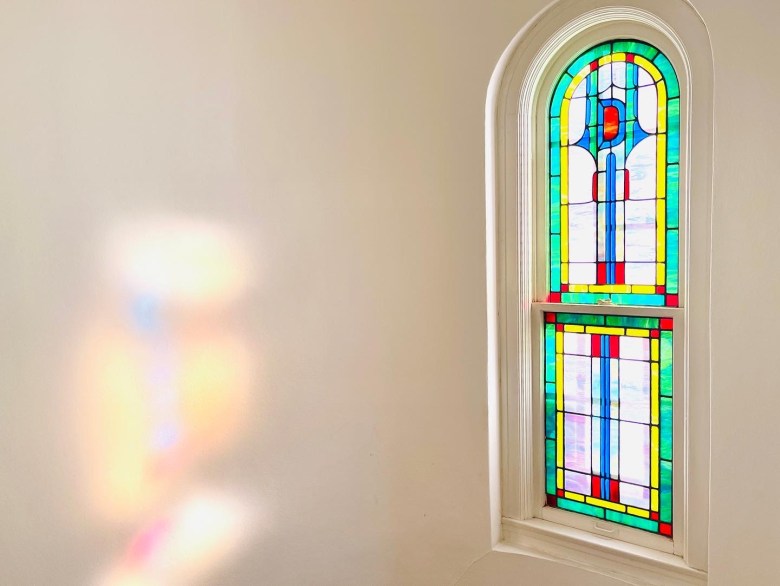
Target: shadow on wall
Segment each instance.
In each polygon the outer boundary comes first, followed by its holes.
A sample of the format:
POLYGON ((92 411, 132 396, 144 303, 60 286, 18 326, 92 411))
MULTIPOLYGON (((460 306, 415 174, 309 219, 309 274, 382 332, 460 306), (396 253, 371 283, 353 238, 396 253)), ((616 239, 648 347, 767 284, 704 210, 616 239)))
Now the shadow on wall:
POLYGON ((251 392, 257 375, 251 346, 242 322, 244 298, 254 269, 246 247, 234 229, 211 222, 173 217, 155 217, 116 224, 105 234, 91 311, 76 348, 77 399, 72 419, 83 459, 83 493, 96 522, 124 542, 113 559, 100 561, 94 583, 99 586, 150 586, 193 583, 221 567, 238 552, 257 528, 260 510, 238 487, 209 479, 205 467, 229 454, 239 444, 252 412, 251 392))

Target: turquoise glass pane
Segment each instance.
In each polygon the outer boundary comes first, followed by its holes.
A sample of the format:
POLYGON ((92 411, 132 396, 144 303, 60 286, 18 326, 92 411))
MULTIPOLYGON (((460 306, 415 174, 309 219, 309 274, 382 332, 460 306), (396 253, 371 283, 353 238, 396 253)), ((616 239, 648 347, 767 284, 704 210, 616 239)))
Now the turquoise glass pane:
POLYGON ((552 118, 550 121, 550 176, 560 176, 560 125, 559 118, 552 118))
POLYGON ((653 61, 663 76, 667 86, 668 98, 679 97, 679 85, 675 71, 672 65, 666 56, 662 53, 658 53, 658 54, 653 61))
POLYGON ((555 456, 556 456, 555 449, 555 440, 546 440, 546 493, 554 494, 556 490, 556 479, 555 456))
POLYGON ((679 225, 679 165, 676 164, 667 166, 667 226, 670 228, 677 228, 679 225))
POLYGON ((672 463, 669 461, 662 460, 660 464, 660 518, 662 522, 670 523, 672 519, 672 463))
POLYGON ((663 306, 665 303, 665 296, 660 294, 612 294, 610 297, 614 304, 623 305, 636 305, 659 306, 663 306))
POLYGON ((580 72, 583 68, 591 62, 604 56, 610 54, 610 44, 606 43, 592 48, 575 59, 567 69, 568 73, 573 76, 580 72))
POLYGON ((564 324, 587 325, 603 325, 605 322, 605 316, 601 315, 564 313, 557 313, 557 322, 564 324))
POLYGON ((566 72, 559 81, 551 101, 550 112, 551 116, 559 116, 563 99, 566 90, 573 77, 566 72))
POLYGON ((555 424, 556 404, 555 383, 546 383, 545 404, 546 421, 545 426, 545 433, 547 438, 555 438, 556 434, 555 424))
POLYGON ((662 396, 671 397, 673 393, 673 349, 672 332, 663 330, 660 334, 660 390, 662 396))
POLYGON ((545 349, 546 371, 545 379, 550 382, 554 382, 556 374, 555 369, 555 325, 547 325, 545 329, 545 349))
POLYGON ((658 532, 658 522, 651 520, 642 518, 610 510, 606 510, 606 520, 642 529, 656 533, 658 532))
POLYGON ((592 305, 597 303, 598 299, 602 299, 606 296, 587 293, 562 293, 562 302, 565 303, 586 304, 590 304, 592 305))
POLYGON ((555 176, 550 178, 550 232, 553 234, 560 234, 560 177, 555 176))
MULTIPOLYGON (((670 128, 668 133, 667 150, 667 160, 669 164, 679 163, 679 132, 670 128)), ((671 126, 671 120, 670 123, 671 126)))
POLYGON ((638 54, 652 61, 658 53, 657 49, 643 42, 631 40, 621 40, 613 42, 613 52, 622 52, 638 54))
POLYGON ((659 327, 659 320, 656 318, 649 318, 626 316, 606 316, 606 325, 611 326, 623 327, 640 328, 654 329, 659 327))
POLYGON ((560 291, 560 235, 551 235, 550 244, 550 249, 549 253, 550 257, 550 290, 554 292, 560 291))
POLYGON ((672 398, 661 397, 660 402, 660 440, 661 444, 660 455, 662 459, 672 460, 672 441, 673 421, 672 398))
POLYGON ((564 509, 592 516, 604 519, 604 508, 594 506, 584 503, 578 502, 563 498, 558 498, 557 503, 558 507, 564 509))
POLYGON ((679 262, 679 234, 678 230, 669 230, 667 233, 667 290, 670 294, 674 294, 678 292, 678 286, 679 272, 678 268, 679 262))

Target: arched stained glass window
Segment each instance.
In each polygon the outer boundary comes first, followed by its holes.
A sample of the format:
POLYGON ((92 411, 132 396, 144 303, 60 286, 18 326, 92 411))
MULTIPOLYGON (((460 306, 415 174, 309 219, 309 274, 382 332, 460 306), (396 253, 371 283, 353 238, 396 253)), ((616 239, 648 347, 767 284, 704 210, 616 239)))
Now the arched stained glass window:
POLYGON ((597 45, 575 58, 554 87, 549 109, 549 261, 547 301, 561 307, 543 312, 542 341, 545 364, 543 379, 545 402, 545 481, 547 506, 583 514, 672 538, 673 378, 675 315, 658 313, 658 307, 679 307, 679 218, 680 88, 671 62, 654 46, 635 40, 618 40, 597 45), (633 306, 631 314, 608 311, 605 305, 633 306), (583 314, 581 304, 595 306, 583 314))
POLYGON ((678 81, 669 59, 655 48, 640 41, 620 40, 597 45, 576 58, 557 82, 550 105, 549 124, 550 149, 549 170, 549 301, 592 304, 605 299, 617 304, 651 306, 678 306, 680 101, 678 81))

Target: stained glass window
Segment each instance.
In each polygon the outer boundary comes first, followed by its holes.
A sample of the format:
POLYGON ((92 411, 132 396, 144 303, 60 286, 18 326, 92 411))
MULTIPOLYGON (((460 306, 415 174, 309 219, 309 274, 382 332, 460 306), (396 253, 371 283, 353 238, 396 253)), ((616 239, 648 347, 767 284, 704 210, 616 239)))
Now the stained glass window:
POLYGON ((544 365, 546 494, 547 505, 634 527, 668 537, 672 537, 672 456, 673 406, 672 402, 673 322, 672 318, 656 318, 548 312, 544 314, 544 365))
POLYGON ((676 74, 668 58, 653 46, 636 40, 617 40, 596 46, 578 56, 562 75, 553 92, 549 118, 549 302, 592 304, 607 298, 616 304, 652 306, 678 306, 679 264, 679 200, 680 92, 676 74))

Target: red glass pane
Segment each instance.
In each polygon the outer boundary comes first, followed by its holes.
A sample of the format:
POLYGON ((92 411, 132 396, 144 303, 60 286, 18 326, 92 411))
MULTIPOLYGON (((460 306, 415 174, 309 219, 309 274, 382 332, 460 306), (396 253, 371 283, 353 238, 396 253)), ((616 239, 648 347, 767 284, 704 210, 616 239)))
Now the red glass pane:
POLYGON ((612 140, 617 137, 619 126, 619 114, 618 109, 614 106, 606 106, 604 109, 604 129, 603 133, 604 139, 608 141, 612 140))
POLYGON ((592 357, 600 357, 601 353, 600 354, 601 336, 599 335, 591 335, 591 351, 592 357))
POLYGON ((591 490, 592 496, 597 497, 595 498, 600 498, 601 496, 600 484, 601 478, 597 476, 592 476, 591 479, 592 485, 591 490))

